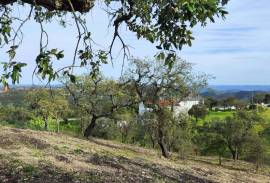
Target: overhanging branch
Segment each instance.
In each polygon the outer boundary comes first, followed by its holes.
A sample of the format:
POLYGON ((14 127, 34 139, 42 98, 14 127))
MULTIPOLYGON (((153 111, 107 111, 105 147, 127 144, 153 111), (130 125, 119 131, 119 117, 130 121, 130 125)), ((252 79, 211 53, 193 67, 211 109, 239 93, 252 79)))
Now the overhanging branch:
MULTIPOLYGON (((71 7, 70 6, 69 0, 21 0, 19 1, 21 2, 32 5, 38 5, 48 9, 48 10, 53 11, 53 10, 66 11, 72 12, 73 11, 71 7)), ((83 13, 86 12, 90 11, 90 10, 94 5, 94 1, 96 0, 71 0, 71 2, 73 5, 75 11, 83 13)), ((8 5, 12 5, 14 3, 19 2, 18 0, 0 0, 0 5, 4 6, 8 5)))

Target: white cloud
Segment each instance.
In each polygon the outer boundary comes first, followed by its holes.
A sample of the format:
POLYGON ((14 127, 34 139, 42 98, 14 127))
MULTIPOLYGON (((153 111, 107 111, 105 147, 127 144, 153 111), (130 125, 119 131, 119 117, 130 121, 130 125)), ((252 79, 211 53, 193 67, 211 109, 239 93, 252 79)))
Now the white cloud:
POLYGON ((203 29, 197 28, 194 32, 197 38, 194 42, 193 47, 184 50, 184 58, 197 64, 196 69, 213 74, 217 78, 211 83, 218 84, 270 84, 268 79, 270 71, 270 52, 270 33, 269 31, 270 27, 269 20, 270 14, 269 10, 270 6, 270 1, 264 0, 255 1, 251 0, 242 1, 238 0, 234 0, 229 2, 228 10, 230 14, 227 17, 225 21, 218 20, 216 24, 212 24, 203 29))

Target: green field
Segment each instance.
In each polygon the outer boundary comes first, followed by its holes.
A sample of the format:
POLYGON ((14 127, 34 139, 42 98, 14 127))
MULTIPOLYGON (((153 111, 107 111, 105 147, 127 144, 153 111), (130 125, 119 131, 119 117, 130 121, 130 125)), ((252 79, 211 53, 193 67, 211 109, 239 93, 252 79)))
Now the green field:
POLYGON ((210 121, 218 118, 219 119, 224 119, 229 116, 232 116, 234 112, 235 111, 223 111, 225 112, 217 111, 210 111, 208 115, 203 119, 206 121, 210 121))
MULTIPOLYGON (((236 112, 234 111, 209 111, 209 112, 205 118, 199 120, 199 124, 202 124, 203 122, 207 122, 219 119, 220 120, 222 120, 226 118, 227 117, 234 116, 232 115, 236 112)), ((270 122, 270 109, 265 109, 265 110, 261 112, 262 117, 265 119, 265 122, 270 122)))

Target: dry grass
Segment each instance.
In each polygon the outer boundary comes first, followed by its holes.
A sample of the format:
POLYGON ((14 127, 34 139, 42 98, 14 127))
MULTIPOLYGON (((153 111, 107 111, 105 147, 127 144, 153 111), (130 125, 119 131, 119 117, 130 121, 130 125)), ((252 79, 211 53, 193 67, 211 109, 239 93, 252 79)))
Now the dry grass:
POLYGON ((169 160, 162 158, 159 153, 155 151, 108 141, 96 139, 85 140, 64 135, 46 132, 39 132, 28 130, 22 130, 5 127, 0 127, 0 182, 51 182, 49 183, 74 182, 158 182, 245 182, 249 183, 254 182, 262 183, 270 182, 270 173, 266 170, 256 173, 252 164, 241 162, 235 163, 226 159, 223 166, 217 166, 217 158, 209 157, 190 157, 185 160, 181 160, 174 157, 169 160))

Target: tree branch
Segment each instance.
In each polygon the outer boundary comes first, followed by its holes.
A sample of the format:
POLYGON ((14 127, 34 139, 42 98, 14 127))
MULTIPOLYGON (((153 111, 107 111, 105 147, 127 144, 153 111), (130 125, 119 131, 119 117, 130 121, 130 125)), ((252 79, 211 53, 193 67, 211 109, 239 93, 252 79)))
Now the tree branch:
MULTIPOLYGON (((41 6, 49 10, 50 11, 58 10, 63 11, 67 11, 71 12, 73 11, 71 7, 70 6, 69 0, 21 0, 21 2, 32 5, 36 5, 41 6)), ((85 12, 89 12, 92 8, 94 5, 94 1, 96 0, 70 0, 73 5, 74 10, 78 12, 84 13, 85 12)), ((0 0, 0 6, 12 5, 13 3, 20 2, 17 0, 0 0)))

